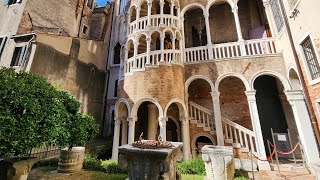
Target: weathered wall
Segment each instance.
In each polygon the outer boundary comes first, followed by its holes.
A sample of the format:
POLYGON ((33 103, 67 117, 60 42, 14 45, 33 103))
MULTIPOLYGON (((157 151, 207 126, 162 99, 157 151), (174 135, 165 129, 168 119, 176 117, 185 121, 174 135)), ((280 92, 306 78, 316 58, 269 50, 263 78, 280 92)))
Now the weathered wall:
POLYGON ((51 45, 51 41, 42 41, 46 38, 40 36, 35 54, 30 71, 35 74, 38 74, 47 77, 51 83, 60 85, 64 90, 68 91, 82 103, 82 112, 94 115, 97 121, 101 123, 101 118, 103 107, 103 100, 105 81, 105 72, 101 70, 91 63, 88 63, 91 59, 85 62, 79 59, 81 50, 83 45, 79 39, 77 39, 66 37, 57 37, 54 46, 51 45), (55 48, 60 47, 61 49, 55 48))

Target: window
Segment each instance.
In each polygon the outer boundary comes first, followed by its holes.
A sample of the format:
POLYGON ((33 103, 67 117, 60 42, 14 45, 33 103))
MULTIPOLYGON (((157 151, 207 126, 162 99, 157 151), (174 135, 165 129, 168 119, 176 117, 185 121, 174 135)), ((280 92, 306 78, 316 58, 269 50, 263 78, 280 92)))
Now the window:
POLYGON ((306 63, 308 67, 310 74, 312 80, 313 80, 320 77, 320 68, 318 60, 316 56, 310 36, 308 36, 301 44, 304 54, 306 63))
POLYGON ((87 3, 87 8, 88 6, 91 10, 93 7, 93 3, 94 5, 93 0, 88 0, 87 3))
POLYGON ((117 44, 114 49, 114 55, 113 64, 120 64, 120 59, 121 51, 121 47, 120 43, 117 43, 117 44))
POLYGON ((5 0, 5 3, 7 1, 7 5, 13 5, 11 4, 21 3, 22 0, 9 0, 5 0))
POLYGON ((1 55, 3 51, 7 38, 5 37, 1 37, 0 40, 0 57, 1 59, 1 55))
POLYGON ((15 47, 13 55, 10 66, 19 66, 23 65, 23 63, 24 61, 27 48, 27 46, 23 46, 19 47, 15 47))
POLYGON ((82 33, 86 35, 88 34, 88 26, 84 25, 83 26, 82 33))
POLYGON ((117 97, 118 84, 118 80, 115 81, 114 92, 114 97, 117 97))
POLYGON ((278 32, 280 32, 280 31, 284 25, 284 20, 282 15, 281 12, 280 6, 278 0, 270 0, 270 3, 273 15, 277 29, 278 32))

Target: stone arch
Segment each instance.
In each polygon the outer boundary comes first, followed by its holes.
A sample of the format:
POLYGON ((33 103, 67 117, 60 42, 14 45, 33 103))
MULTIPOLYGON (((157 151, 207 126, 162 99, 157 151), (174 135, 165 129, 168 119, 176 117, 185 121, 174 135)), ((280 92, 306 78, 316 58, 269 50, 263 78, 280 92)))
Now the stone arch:
POLYGON ((196 134, 193 138, 191 142, 191 148, 194 149, 196 148, 196 141, 199 137, 203 136, 209 138, 214 146, 216 143, 216 142, 212 135, 202 132, 197 134, 196 134))
POLYGON ((295 67, 290 67, 288 71, 288 78, 291 86, 293 90, 302 90, 301 80, 299 75, 298 72, 295 67))
POLYGON ((173 33, 175 34, 175 38, 178 40, 180 40, 182 37, 181 32, 178 30, 177 30, 173 33))
POLYGON ((184 17, 185 13, 190 9, 194 7, 198 7, 198 8, 202 9, 203 13, 207 12, 206 9, 206 7, 199 3, 192 3, 184 7, 181 11, 181 17, 184 17))
POLYGON ((120 98, 116 103, 114 107, 115 115, 119 115, 119 108, 122 103, 126 105, 124 106, 126 106, 128 111, 127 114, 129 117, 130 113, 130 106, 128 101, 126 101, 128 100, 124 98, 120 98))
POLYGON ((173 99, 169 101, 164 109, 164 116, 167 117, 167 112, 169 108, 172 104, 176 103, 177 107, 178 105, 180 116, 188 117, 186 116, 188 116, 187 109, 185 103, 181 100, 177 99, 173 99))
POLYGON ((181 127, 179 122, 176 118, 171 115, 166 116, 169 118, 167 119, 172 119, 175 123, 178 129, 179 128, 180 130, 181 127))
POLYGON ((147 0, 140 0, 140 2, 139 0, 137 5, 140 9, 142 7, 140 6, 144 3, 149 3, 151 1, 147 0))
POLYGON ((169 37, 174 39, 175 37, 175 33, 169 28, 167 28, 163 30, 162 36, 165 36, 166 33, 169 32, 167 33, 171 36, 169 37))
POLYGON ((190 77, 185 83, 185 93, 188 94, 188 89, 190 85, 193 81, 198 79, 202 79, 208 82, 211 88, 211 92, 215 92, 214 84, 213 83, 208 77, 201 75, 197 75, 190 77))
POLYGON ((283 86, 285 91, 290 90, 292 89, 290 84, 288 80, 281 74, 277 72, 273 71, 262 71, 257 73, 253 76, 252 77, 250 81, 250 86, 251 90, 254 90, 254 83, 256 79, 260 76, 264 75, 268 75, 274 77, 279 80, 280 80, 283 86))
POLYGON ((131 117, 136 117, 137 115, 138 109, 143 102, 149 102, 147 101, 151 102, 156 105, 159 111, 159 118, 162 118, 163 116, 163 111, 162 107, 158 101, 152 98, 143 98, 141 99, 135 103, 134 104, 131 110, 131 117))
POLYGON ((221 2, 225 2, 229 4, 231 8, 234 8, 235 6, 234 2, 231 0, 210 0, 207 5, 206 7, 206 11, 203 11, 209 13, 209 9, 212 8, 210 7, 216 3, 221 2))
POLYGON ((132 16, 134 12, 136 16, 137 10, 138 7, 136 5, 132 5, 132 7, 131 5, 128 11, 128 22, 130 23, 136 20, 136 17, 134 17, 134 20, 132 20, 133 18, 132 17, 134 16, 132 16))
POLYGON ((236 73, 227 73, 225 74, 224 74, 218 77, 218 78, 215 83, 215 91, 218 92, 219 92, 219 86, 222 80, 228 77, 236 77, 240 79, 243 83, 247 91, 251 90, 250 89, 250 85, 248 81, 243 75, 236 73))
POLYGON ((140 38, 143 36, 145 36, 147 38, 151 37, 149 36, 150 35, 144 32, 140 32, 142 33, 138 33, 135 38, 135 42, 139 42, 140 38))

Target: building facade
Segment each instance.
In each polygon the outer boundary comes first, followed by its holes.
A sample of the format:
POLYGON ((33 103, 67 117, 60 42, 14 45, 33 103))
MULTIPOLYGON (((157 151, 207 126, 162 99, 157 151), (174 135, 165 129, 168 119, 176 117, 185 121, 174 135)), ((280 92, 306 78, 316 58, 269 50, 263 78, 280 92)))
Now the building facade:
MULTIPOLYGON (((157 139, 160 134, 164 140, 183 142, 184 159, 189 159, 201 154, 201 147, 208 144, 240 146, 243 153, 251 151, 261 159, 267 159, 267 140, 272 140, 271 131, 282 133, 290 131, 293 145, 300 141, 304 156, 310 165, 319 159, 318 143, 314 131, 318 126, 314 123, 319 117, 319 107, 317 86, 319 65, 319 25, 310 22, 313 16, 319 15, 314 1, 308 0, 295 1, 291 0, 283 0, 289 18, 298 7, 300 12, 296 17, 289 19, 301 64, 304 70, 304 79, 307 83, 313 109, 307 109, 306 98, 289 39, 290 35, 278 0, 149 0, 115 0, 112 34, 110 42, 108 70, 111 72, 108 87, 105 130, 107 135, 113 136, 113 159, 118 160, 118 146, 134 142, 143 131, 144 139, 157 139)), ((258 160, 259 170, 270 169, 269 164, 258 160)))
POLYGON ((0 63, 1 67, 9 67, 13 68, 17 71, 26 71, 46 77, 54 85, 59 86, 64 90, 68 91, 80 101, 82 105, 82 113, 87 113, 93 115, 99 123, 103 124, 103 117, 107 76, 106 68, 111 28, 112 14, 113 9, 112 4, 108 4, 104 7, 96 7, 94 0, 71 1, 67 0, 59 0, 42 3, 36 0, 4 0, 0 2, 0 63))

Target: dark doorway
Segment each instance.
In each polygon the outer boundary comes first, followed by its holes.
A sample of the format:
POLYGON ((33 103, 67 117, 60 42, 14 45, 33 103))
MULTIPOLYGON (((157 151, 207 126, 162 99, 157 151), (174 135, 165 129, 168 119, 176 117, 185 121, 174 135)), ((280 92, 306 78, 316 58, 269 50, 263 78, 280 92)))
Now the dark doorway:
POLYGON ((271 127, 275 133, 283 133, 287 132, 288 127, 284 112, 281 103, 279 95, 279 90, 283 90, 283 87, 281 87, 281 83, 276 81, 278 80, 271 76, 264 75, 257 78, 254 83, 254 87, 256 90, 256 99, 259 117, 266 150, 268 152, 267 140, 272 140, 271 131, 271 127))
POLYGON ((169 118, 167 123, 166 138, 167 141, 177 142, 179 141, 178 138, 178 131, 177 133, 178 129, 176 123, 171 119, 169 118))

